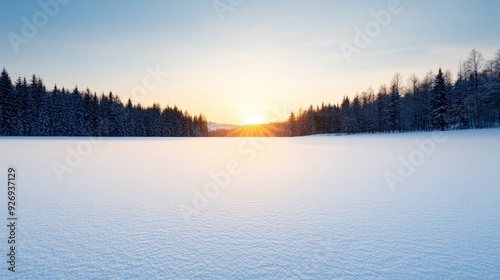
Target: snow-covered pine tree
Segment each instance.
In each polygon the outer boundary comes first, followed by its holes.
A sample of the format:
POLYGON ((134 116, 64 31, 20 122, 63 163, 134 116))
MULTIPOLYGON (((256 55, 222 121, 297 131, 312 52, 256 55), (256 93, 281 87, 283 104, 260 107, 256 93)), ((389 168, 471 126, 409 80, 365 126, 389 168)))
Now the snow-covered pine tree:
POLYGON ((352 115, 352 110, 351 103, 348 97, 346 96, 345 96, 342 102, 341 107, 342 115, 341 119, 342 133, 352 134, 355 130, 354 123, 352 115))
POLYGON ((14 88, 11 81, 10 77, 7 72, 4 68, 0 75, 0 135, 13 135, 14 130, 15 114, 14 92, 14 88))
POLYGON ((494 89, 495 89, 494 98, 493 102, 494 102, 496 110, 497 120, 497 125, 500 125, 500 49, 496 52, 495 56, 496 55, 493 61, 493 65, 494 72, 493 72, 495 84, 494 89))
POLYGON ((209 135, 208 127, 208 123, 207 119, 204 115, 200 113, 199 118, 199 123, 202 133, 201 137, 208 137, 209 135))
POLYGON ((297 135, 296 130, 296 118, 294 112, 291 112, 291 113, 288 120, 288 131, 287 136, 293 137, 297 135))
POLYGON ((95 118, 93 110, 93 95, 88 88, 87 88, 82 97, 83 113, 83 131, 84 135, 89 136, 93 134, 92 128, 92 124, 95 118))
POLYGON ((361 96, 363 112, 363 119, 364 121, 363 125, 365 132, 373 133, 376 131, 377 125, 376 107, 375 102, 375 97, 373 89, 371 87, 365 92, 363 92, 361 96))
POLYGON ((61 136, 59 131, 58 130, 60 126, 61 128, 61 119, 62 115, 60 113, 58 104, 58 100, 60 97, 60 91, 57 87, 57 85, 55 85, 53 89, 49 94, 48 100, 49 124, 49 135, 52 136, 61 136))
POLYGON ((400 115, 400 96, 399 91, 396 85, 392 85, 391 88, 390 98, 389 109, 389 118, 390 130, 391 130, 393 134, 395 131, 400 129, 399 123, 400 115))
POLYGON ((448 107, 447 94, 444 76, 440 67, 438 74, 435 79, 435 82, 433 90, 433 98, 431 103, 432 115, 432 126, 436 129, 443 131, 447 128, 448 124, 447 119, 447 105, 448 107))
POLYGON ((129 98, 125 107, 125 136, 130 137, 134 136, 135 134, 136 128, 135 111, 134 107, 130 98, 129 98))
POLYGON ((357 133, 364 132, 363 124, 364 122, 363 116, 360 99, 358 95, 356 95, 353 99, 351 106, 351 110, 352 118, 351 117, 352 125, 352 133, 357 133))
POLYGON ((382 85, 379 90, 376 101, 375 102, 376 108, 377 114, 376 112, 377 122, 377 131, 380 132, 384 132, 388 131, 387 125, 388 115, 388 111, 389 97, 387 93, 387 87, 386 85, 382 85))

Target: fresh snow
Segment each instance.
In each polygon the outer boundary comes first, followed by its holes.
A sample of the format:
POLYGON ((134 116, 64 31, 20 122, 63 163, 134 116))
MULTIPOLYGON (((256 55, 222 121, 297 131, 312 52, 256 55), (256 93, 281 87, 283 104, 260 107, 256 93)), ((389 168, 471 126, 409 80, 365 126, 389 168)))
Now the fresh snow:
POLYGON ((177 138, 127 139, 45 138, 0 138, 0 182, 4 186, 0 200, 5 225, 7 216, 6 183, 8 166, 16 166, 18 174, 17 273, 7 271, 8 228, 2 225, 0 248, 2 254, 1 279, 286 279, 500 279, 500 129, 445 132, 444 136, 433 133, 417 133, 285 138, 177 138), (59 167, 59 178, 53 167, 59 167))

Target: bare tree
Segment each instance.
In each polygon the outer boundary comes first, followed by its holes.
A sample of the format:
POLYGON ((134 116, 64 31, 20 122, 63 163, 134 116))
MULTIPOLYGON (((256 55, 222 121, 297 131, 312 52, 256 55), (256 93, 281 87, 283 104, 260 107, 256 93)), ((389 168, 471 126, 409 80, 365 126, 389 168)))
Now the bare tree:
POLYGON ((467 62, 467 69, 470 75, 473 80, 474 85, 475 107, 475 117, 476 127, 482 127, 481 116, 482 115, 481 108, 481 102, 479 92, 480 83, 479 79, 479 75, 484 65, 484 59, 483 54, 474 49, 470 53, 467 62))
POLYGON ((417 103, 419 99, 418 98, 418 92, 419 81, 418 77, 414 74, 409 77, 408 82, 408 87, 409 91, 408 92, 411 97, 411 114, 412 112, 411 130, 417 130, 418 118, 418 108, 417 103))

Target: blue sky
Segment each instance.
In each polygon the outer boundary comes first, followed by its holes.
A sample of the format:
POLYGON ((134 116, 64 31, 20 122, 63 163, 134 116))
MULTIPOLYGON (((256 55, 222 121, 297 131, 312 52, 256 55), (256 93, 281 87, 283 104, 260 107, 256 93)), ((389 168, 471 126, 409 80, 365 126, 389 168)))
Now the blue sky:
POLYGON ((193 113, 204 112, 212 121, 239 123, 250 114, 269 120, 273 118, 275 109, 292 111, 310 104, 337 103, 346 94, 351 96, 372 86, 376 91, 381 83, 388 83, 396 71, 401 72, 406 80, 413 73, 421 77, 430 70, 442 67, 456 73, 459 61, 466 59, 471 49, 476 48, 489 60, 500 47, 500 1, 462 1, 396 0, 356 1, 245 0, 238 1, 218 0, 150 0, 146 1, 90 0, 71 0, 64 4, 58 4, 58 11, 39 27, 34 36, 18 46, 17 54, 8 34, 23 36, 24 17, 33 24, 35 15, 45 12, 39 3, 59 3, 55 0, 21 1, 0 0, 0 64, 7 68, 12 77, 29 76, 34 73, 42 77, 48 86, 89 88, 99 93, 113 91, 124 101, 129 98, 147 105, 158 102, 163 105, 174 104, 193 113), (387 10, 390 1, 397 1, 402 12, 392 15, 387 27, 382 26, 364 47, 348 61, 339 47, 343 43, 353 45, 357 27, 363 29, 375 20, 372 13, 387 10), (214 3, 232 7, 224 13, 217 12, 214 3), (145 79, 149 88, 138 95, 137 87, 143 88, 145 79), (167 74, 149 78, 151 71, 159 71, 167 74))

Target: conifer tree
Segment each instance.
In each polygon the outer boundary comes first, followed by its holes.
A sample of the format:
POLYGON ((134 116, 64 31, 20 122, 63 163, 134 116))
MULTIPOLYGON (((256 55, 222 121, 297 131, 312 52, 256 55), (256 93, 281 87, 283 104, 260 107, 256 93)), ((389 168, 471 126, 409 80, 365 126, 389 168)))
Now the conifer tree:
POLYGON ((14 90, 11 79, 4 67, 4 69, 0 75, 0 135, 13 135, 14 130, 15 114, 14 90))
POLYGON ((435 79, 435 82, 433 90, 433 97, 431 105, 432 107, 432 126, 436 129, 443 131, 447 128, 447 96, 445 82, 443 74, 440 67, 438 74, 435 79))

